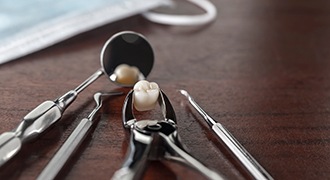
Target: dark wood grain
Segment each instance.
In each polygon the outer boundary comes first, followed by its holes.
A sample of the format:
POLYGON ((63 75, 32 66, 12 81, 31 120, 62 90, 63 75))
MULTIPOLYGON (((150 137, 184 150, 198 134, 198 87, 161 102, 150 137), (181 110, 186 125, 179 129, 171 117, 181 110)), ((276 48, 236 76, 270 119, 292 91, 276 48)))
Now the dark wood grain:
MULTIPOLYGON (((215 119, 222 123, 272 175, 276 179, 326 179, 330 177, 330 47, 330 3, 325 0, 289 0, 285 1, 267 0, 213 0, 219 11, 216 22, 204 27, 173 27, 154 24, 139 16, 126 19, 83 34, 41 51, 12 62, 0 66, 0 133, 14 129, 27 113, 44 100, 53 99, 72 89, 100 67, 99 54, 104 42, 113 34, 122 30, 132 30, 142 33, 148 38, 154 49, 156 58, 154 68, 148 79, 157 82, 169 97, 176 111, 181 138, 192 154, 209 167, 219 172, 229 179, 245 179, 249 177, 229 154, 201 118, 187 103, 187 102, 176 90, 187 89, 198 103, 215 119)), ((66 167, 59 179, 109 179, 120 166, 125 156, 129 136, 121 126, 121 110, 125 95, 109 99, 102 110, 97 124, 88 138, 66 167)), ((0 169, 0 179, 35 179, 82 118, 88 115, 94 106, 92 95, 98 91, 122 90, 126 92, 130 89, 120 88, 109 82, 104 76, 87 88, 67 110, 63 118, 53 127, 37 140, 28 144, 19 154, 4 167, 0 169)), ((146 173, 145 179, 197 179, 204 178, 197 173, 177 164, 152 162, 146 173)), ((159 112, 148 112, 142 115, 151 118, 156 117, 159 112)))

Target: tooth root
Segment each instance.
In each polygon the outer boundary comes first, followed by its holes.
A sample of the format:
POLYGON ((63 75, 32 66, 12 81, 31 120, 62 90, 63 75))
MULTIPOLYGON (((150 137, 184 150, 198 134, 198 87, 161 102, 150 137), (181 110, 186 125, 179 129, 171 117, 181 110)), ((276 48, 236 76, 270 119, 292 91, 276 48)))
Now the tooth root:
POLYGON ((134 66, 130 66, 126 64, 122 64, 118 66, 117 66, 114 72, 114 73, 116 76, 116 80, 118 83, 125 84, 134 84, 138 81, 139 73, 140 73, 138 68, 134 66))
POLYGON ((137 82, 134 87, 133 100, 135 109, 139 111, 145 111, 154 109, 157 104, 157 102, 159 94, 159 88, 158 84, 153 82, 149 83, 149 82, 145 80, 140 80, 142 81, 137 82))

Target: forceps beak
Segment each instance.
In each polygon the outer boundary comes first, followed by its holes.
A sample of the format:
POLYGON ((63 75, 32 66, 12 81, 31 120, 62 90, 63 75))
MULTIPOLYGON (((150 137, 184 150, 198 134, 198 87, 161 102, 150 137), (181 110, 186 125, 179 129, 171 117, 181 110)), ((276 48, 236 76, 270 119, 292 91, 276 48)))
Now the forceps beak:
MULTIPOLYGON (((124 102, 123 106, 122 113, 123 126, 126 128, 130 128, 133 123, 136 122, 136 119, 133 112, 133 100, 134 90, 131 90, 127 95, 124 102)), ((163 90, 160 89, 160 95, 158 98, 158 102, 161 108, 162 113, 164 118, 164 120, 168 121, 169 120, 173 121, 176 125, 176 117, 175 112, 168 98, 163 91, 163 90)))
POLYGON ((163 91, 163 90, 160 89, 160 98, 158 100, 162 110, 163 115, 165 119, 166 120, 170 120, 174 121, 175 124, 176 122, 176 117, 175 112, 168 98, 163 91))

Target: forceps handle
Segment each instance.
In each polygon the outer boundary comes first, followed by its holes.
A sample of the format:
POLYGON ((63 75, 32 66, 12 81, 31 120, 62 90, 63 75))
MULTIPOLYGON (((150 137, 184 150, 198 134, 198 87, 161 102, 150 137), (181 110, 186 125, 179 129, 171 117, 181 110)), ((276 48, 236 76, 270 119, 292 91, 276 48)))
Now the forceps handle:
POLYGON ((144 172, 147 165, 148 156, 148 152, 150 151, 151 146, 150 144, 152 139, 147 137, 146 142, 143 143, 136 140, 136 138, 139 139, 143 138, 144 135, 143 135, 135 130, 134 129, 131 133, 130 143, 129 148, 127 153, 123 164, 121 168, 116 171, 112 177, 111 180, 137 180, 142 178, 144 172))
POLYGON ((255 179, 262 180, 271 180, 273 179, 271 175, 252 157, 249 153, 235 138, 226 128, 219 123, 215 123, 212 127, 212 129, 217 135, 226 145, 231 151, 251 174, 255 179))
POLYGON ((214 171, 208 168, 192 156, 188 153, 180 148, 177 144, 173 143, 171 139, 167 136, 161 133, 160 134, 164 140, 167 146, 171 151, 173 153, 177 155, 171 156, 173 155, 165 156, 166 159, 182 163, 198 171, 202 174, 209 179, 214 180, 222 180, 224 179, 221 175, 214 171), (175 156, 178 155, 179 157, 175 156))

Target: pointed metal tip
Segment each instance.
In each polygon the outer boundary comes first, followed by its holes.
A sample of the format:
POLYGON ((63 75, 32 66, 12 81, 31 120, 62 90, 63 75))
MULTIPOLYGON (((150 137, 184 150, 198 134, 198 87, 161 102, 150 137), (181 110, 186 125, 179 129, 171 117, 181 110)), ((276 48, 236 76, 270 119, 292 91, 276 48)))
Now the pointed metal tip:
POLYGON ((188 97, 190 96, 186 90, 181 90, 183 89, 179 90, 180 93, 185 96, 188 97))
POLYGON ((98 107, 101 101, 101 97, 103 96, 107 96, 120 95, 124 93, 119 91, 118 91, 115 91, 111 92, 105 92, 107 93, 98 92, 94 94, 94 99, 97 105, 98 107))

